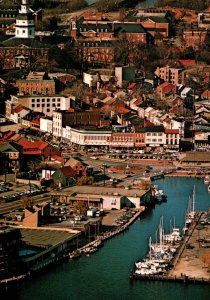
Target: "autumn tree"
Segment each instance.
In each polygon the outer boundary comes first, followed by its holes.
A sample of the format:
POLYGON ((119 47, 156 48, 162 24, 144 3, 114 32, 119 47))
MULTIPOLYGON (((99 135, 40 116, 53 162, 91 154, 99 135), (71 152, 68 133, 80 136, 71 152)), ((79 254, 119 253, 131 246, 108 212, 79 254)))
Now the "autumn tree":
POLYGON ((98 0, 96 3, 96 9, 100 12, 104 12, 117 11, 119 9, 120 5, 120 0, 105 0, 107 1, 102 0, 98 0))
POLYGON ((33 198, 27 195, 26 195, 22 197, 20 202, 22 207, 24 208, 28 207, 32 208, 34 203, 33 199, 31 199, 33 198))
POLYGON ((84 185, 91 185, 93 182, 93 178, 92 176, 88 176, 82 175, 84 176, 78 177, 77 181, 77 185, 81 186, 84 185))
POLYGON ((89 210, 88 203, 84 201, 75 201, 73 204, 73 210, 75 214, 84 215, 88 214, 87 213, 88 208, 89 210))

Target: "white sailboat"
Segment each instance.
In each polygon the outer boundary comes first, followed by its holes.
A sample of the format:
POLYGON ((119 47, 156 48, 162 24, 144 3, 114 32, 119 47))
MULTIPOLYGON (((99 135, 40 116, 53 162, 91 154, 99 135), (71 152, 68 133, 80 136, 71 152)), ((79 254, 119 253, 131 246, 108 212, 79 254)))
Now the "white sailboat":
POLYGON ((188 210, 188 212, 186 216, 186 225, 190 225, 194 219, 196 215, 195 206, 195 186, 194 184, 192 198, 189 199, 188 210))

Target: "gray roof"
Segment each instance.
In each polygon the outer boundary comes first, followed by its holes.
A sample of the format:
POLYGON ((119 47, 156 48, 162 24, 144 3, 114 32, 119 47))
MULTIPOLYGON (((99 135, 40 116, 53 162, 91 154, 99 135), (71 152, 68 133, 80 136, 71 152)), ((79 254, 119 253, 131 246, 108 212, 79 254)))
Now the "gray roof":
POLYGON ((141 24, 135 23, 114 23, 115 25, 115 30, 119 31, 117 32, 126 33, 146 33, 146 32, 142 26, 141 24))
POLYGON ((148 191, 143 190, 135 189, 128 190, 124 188, 118 188, 120 187, 115 188, 106 186, 107 187, 93 186, 72 186, 72 187, 62 190, 62 194, 65 194, 70 195, 70 193, 74 193, 78 194, 74 197, 84 195, 95 195, 103 197, 104 194, 104 196, 111 195, 120 196, 137 197, 141 197, 148 191))

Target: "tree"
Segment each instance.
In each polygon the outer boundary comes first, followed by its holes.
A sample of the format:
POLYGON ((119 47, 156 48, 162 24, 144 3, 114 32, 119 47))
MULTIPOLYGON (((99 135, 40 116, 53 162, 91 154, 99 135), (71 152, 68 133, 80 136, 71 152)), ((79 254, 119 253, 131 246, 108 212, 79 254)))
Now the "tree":
POLYGON ((107 1, 102 0, 98 0, 96 3, 96 7, 99 12, 103 12, 116 11, 119 9, 120 4, 120 0, 105 0, 107 1))
POLYGON ((20 202, 22 207, 24 208, 28 207, 32 208, 34 203, 33 199, 29 196, 26 195, 22 197, 20 202))
POLYGON ((87 213, 88 208, 89 210, 88 203, 84 201, 75 201, 73 204, 73 210, 75 214, 84 215, 88 214, 87 213))

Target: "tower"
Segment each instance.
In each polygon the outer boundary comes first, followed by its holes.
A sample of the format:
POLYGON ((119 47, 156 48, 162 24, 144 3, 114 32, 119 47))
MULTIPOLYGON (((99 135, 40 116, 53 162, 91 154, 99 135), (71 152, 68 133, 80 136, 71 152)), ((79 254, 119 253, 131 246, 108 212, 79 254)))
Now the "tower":
POLYGON ((29 7, 29 0, 22 0, 21 7, 20 11, 19 9, 19 14, 17 15, 16 20, 15 37, 20 38, 34 38, 35 36, 35 30, 34 17, 29 7))

